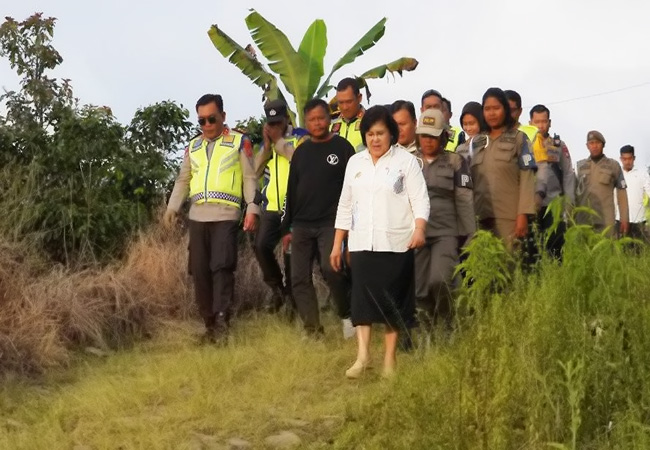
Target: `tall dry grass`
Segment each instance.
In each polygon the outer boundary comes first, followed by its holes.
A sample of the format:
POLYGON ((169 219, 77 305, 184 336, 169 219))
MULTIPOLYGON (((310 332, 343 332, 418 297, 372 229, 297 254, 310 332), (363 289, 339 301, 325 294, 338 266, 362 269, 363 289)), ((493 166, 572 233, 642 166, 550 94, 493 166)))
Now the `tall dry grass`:
MULTIPOLYGON (((39 373, 49 368, 68 365, 74 350, 87 348, 103 350, 122 347, 151 334, 162 320, 188 318, 196 312, 187 267, 187 236, 179 230, 172 231, 156 228, 137 237, 130 246, 125 259, 108 266, 77 271, 60 266, 50 266, 24 246, 0 241, 0 372, 39 373)), ((240 306, 254 303, 265 294, 264 287, 250 280, 262 280, 250 246, 245 240, 242 251, 237 279, 240 306)))

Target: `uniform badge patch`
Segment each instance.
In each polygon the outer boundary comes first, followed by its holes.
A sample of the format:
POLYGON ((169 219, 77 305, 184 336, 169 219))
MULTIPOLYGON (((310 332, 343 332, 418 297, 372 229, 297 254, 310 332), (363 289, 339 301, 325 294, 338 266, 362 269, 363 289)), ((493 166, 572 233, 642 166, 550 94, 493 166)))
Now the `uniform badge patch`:
POLYGON ((235 136, 233 135, 225 135, 222 137, 221 144, 221 145, 230 147, 234 147, 234 142, 235 136))
POLYGON ((337 122, 332 125, 331 133, 332 132, 338 134, 339 134, 341 126, 341 123, 339 122, 337 122))
POLYGON ((430 126, 434 126, 436 125, 436 121, 435 117, 424 117, 422 120, 422 124, 425 125, 430 126))
POLYGON ((568 148, 566 145, 562 145, 562 151, 565 157, 569 159, 570 159, 570 156, 568 148))
POLYGON ((242 146, 245 154, 248 158, 252 158, 253 156, 253 152, 252 143, 249 138, 244 138, 243 141, 242 146))
POLYGON ((359 131, 360 129, 360 120, 357 120, 355 123, 355 131, 359 131))
POLYGON ((196 140, 192 146, 192 151, 198 150, 202 146, 203 142, 204 141, 200 138, 196 140))

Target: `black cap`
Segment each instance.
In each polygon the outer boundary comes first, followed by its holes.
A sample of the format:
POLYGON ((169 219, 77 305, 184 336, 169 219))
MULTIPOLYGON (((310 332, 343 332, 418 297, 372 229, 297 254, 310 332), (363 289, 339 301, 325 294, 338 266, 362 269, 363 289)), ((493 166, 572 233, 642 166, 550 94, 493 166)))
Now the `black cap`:
POLYGON ((274 100, 267 103, 264 108, 267 121, 267 123, 278 123, 288 116, 287 106, 285 102, 281 100, 274 100))

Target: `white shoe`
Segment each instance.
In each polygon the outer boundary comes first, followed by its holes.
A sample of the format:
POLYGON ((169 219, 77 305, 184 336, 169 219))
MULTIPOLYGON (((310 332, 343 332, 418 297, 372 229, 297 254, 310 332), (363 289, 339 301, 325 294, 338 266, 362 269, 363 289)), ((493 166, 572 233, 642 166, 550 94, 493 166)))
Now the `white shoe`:
POLYGON ((369 362, 363 362, 356 360, 354 364, 350 368, 346 370, 345 375, 348 379, 356 379, 360 378, 369 365, 369 362))
POLYGON ((347 318, 342 320, 342 327, 343 335, 344 339, 350 339, 355 337, 356 333, 356 329, 349 318, 347 318))

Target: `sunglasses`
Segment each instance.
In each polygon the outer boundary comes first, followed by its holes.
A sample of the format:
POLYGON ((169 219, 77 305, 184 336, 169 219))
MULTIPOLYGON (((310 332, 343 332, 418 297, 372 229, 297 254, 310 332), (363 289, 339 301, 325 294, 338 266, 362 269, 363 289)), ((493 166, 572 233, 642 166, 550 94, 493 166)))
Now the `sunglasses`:
POLYGON ((201 116, 198 120, 199 125, 201 126, 205 126, 207 124, 205 123, 214 124, 218 121, 217 120, 216 116, 212 115, 206 118, 202 117, 201 116))

